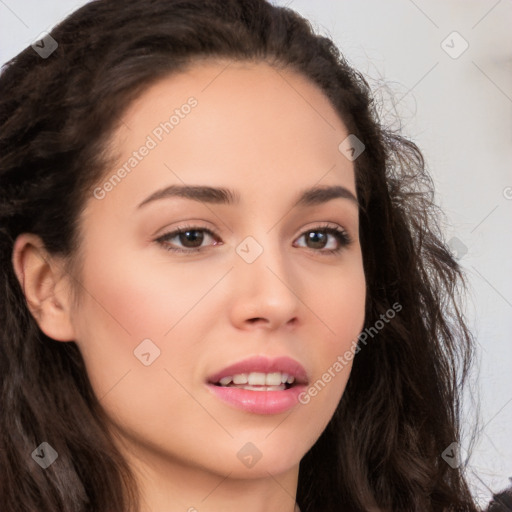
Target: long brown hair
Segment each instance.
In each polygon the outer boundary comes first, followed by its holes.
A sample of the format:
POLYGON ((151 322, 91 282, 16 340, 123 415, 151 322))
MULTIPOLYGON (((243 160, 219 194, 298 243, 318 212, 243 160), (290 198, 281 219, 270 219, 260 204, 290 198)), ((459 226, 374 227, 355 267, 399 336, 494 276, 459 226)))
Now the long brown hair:
POLYGON ((91 388, 77 344, 56 342, 43 334, 30 313, 10 260, 15 238, 26 231, 40 236, 48 252, 73 257, 80 243, 76 221, 95 184, 108 169, 108 141, 128 104, 154 81, 181 70, 198 59, 213 58, 267 62, 279 69, 292 67, 324 91, 349 131, 365 144, 365 151, 354 161, 360 212, 360 236, 367 287, 365 329, 371 327, 397 302, 403 309, 357 353, 346 390, 329 426, 301 462, 297 498, 302 512, 387 510, 417 512, 476 509, 464 477, 464 466, 453 467, 443 460, 442 451, 460 439, 460 393, 471 362, 473 342, 458 304, 463 282, 461 271, 442 238, 431 180, 417 145, 380 125, 367 81, 349 65, 330 39, 314 34, 309 23, 291 10, 260 0, 98 0, 83 6, 50 32, 59 47, 44 59, 30 46, 6 64, 0 77, 0 328, 0 505, 2 510, 30 512, 127 512, 138 508, 137 493, 129 468, 108 436, 103 411, 91 388), (59 455, 59 462, 42 471, 29 456, 36 446, 48 439, 59 455))

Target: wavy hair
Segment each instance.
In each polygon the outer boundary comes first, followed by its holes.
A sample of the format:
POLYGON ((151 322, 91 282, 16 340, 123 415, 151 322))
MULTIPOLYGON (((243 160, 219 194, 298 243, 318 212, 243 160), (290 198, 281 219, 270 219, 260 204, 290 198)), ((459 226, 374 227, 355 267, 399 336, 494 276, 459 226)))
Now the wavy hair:
POLYGON ((125 512, 138 510, 138 494, 131 471, 109 436, 105 416, 89 381, 77 344, 56 342, 43 334, 29 310, 11 261, 14 240, 25 231, 40 236, 50 254, 64 255, 72 262, 81 243, 77 220, 94 187, 109 168, 109 142, 126 107, 151 84, 204 58, 267 62, 276 69, 294 69, 321 89, 349 130, 367 146, 354 163, 360 222, 360 236, 367 287, 365 328, 371 327, 397 302, 403 310, 358 352, 343 396, 330 423, 300 464, 297 500, 302 512, 366 511, 371 510, 403 512, 477 511, 464 476, 464 465, 453 469, 440 455, 461 436, 461 388, 470 369, 474 342, 459 305, 465 277, 444 242, 430 178, 417 145, 382 125, 367 80, 352 68, 330 39, 314 33, 309 22, 290 9, 259 0, 96 0, 77 10, 50 32, 59 47, 45 60, 29 46, 5 65, 0 76, 0 444, 0 504, 8 512, 125 512), (29 456, 36 446, 49 438, 60 460, 43 472, 29 456))

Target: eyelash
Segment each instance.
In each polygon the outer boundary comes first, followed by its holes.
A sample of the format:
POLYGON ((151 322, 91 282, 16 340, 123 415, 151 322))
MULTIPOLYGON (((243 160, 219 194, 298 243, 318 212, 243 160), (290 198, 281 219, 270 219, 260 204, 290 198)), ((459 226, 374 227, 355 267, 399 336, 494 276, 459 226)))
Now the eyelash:
MULTIPOLYGON (((195 254, 203 251, 206 247, 190 248, 182 249, 168 245, 168 240, 190 231, 196 231, 206 233, 215 239, 219 239, 216 233, 207 228, 198 226, 185 226, 165 234, 156 239, 155 242, 159 243, 165 250, 176 253, 195 254)), ((320 232, 334 236, 339 241, 339 247, 335 249, 317 249, 305 247, 311 251, 327 255, 332 255, 337 254, 352 243, 350 235, 342 228, 325 225, 312 228, 305 231, 300 235, 298 239, 303 238, 307 233, 320 232)))

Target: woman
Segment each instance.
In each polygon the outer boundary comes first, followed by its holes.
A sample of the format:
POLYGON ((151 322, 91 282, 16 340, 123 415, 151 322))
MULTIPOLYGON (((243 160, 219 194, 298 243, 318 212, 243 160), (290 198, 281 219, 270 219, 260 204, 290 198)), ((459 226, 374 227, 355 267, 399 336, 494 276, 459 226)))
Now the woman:
POLYGON ((28 48, 10 62, 0 78, 1 161, 2 341, 0 347, 2 424, 0 498, 4 510, 73 511, 293 511, 476 511, 456 451, 459 434, 459 393, 471 359, 472 343, 455 298, 463 277, 439 232, 430 182, 416 145, 379 125, 366 81, 345 62, 331 41, 313 33, 308 23, 294 12, 259 0, 220 1, 100 0, 80 8, 33 48, 28 48))

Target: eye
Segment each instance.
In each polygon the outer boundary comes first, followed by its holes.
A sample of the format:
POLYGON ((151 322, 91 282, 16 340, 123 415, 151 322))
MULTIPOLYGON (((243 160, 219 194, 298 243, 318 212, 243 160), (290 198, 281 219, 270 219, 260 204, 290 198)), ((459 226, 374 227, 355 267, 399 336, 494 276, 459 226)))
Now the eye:
POLYGON ((206 245, 218 245, 220 242, 216 234, 212 231, 206 228, 197 226, 191 227, 186 226, 165 234, 158 238, 156 242, 160 243, 166 250, 179 253, 185 253, 198 252, 204 248, 203 243, 205 240, 212 239, 214 243, 210 243, 206 245), (176 245, 181 244, 181 247, 176 245))
POLYGON ((303 233, 298 240, 305 239, 305 245, 298 245, 319 252, 330 254, 338 253, 352 242, 351 238, 346 231, 338 227, 326 226, 319 226, 303 233))
MULTIPOLYGON (((219 237, 211 230, 207 228, 198 226, 184 226, 161 236, 155 240, 167 250, 176 253, 197 253, 203 250, 207 247, 221 244, 219 237)), ((305 239, 305 245, 298 244, 299 247, 304 247, 319 253, 334 254, 339 252, 345 247, 349 245, 352 241, 350 237, 346 231, 338 227, 326 226, 319 226, 303 233, 297 240, 305 239)))

